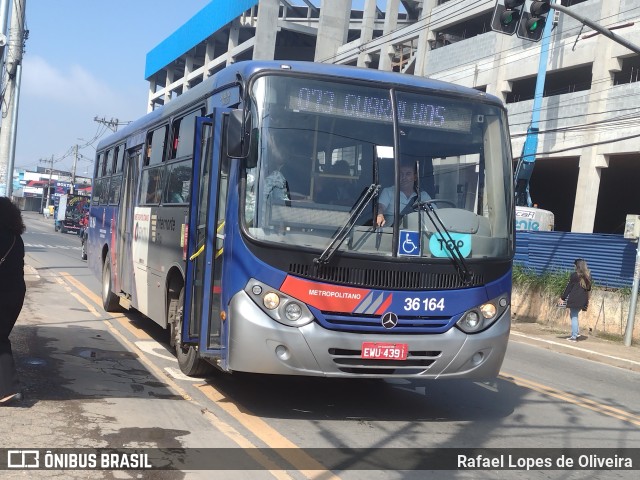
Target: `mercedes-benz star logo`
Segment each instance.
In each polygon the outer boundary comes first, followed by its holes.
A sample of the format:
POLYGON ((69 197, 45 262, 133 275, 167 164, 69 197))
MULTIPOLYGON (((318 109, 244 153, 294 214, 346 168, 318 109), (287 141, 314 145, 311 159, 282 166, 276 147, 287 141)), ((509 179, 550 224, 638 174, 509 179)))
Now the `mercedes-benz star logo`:
POLYGON ((395 313, 391 312, 387 312, 381 317, 382 326, 387 329, 391 329, 397 326, 398 322, 398 317, 395 313))

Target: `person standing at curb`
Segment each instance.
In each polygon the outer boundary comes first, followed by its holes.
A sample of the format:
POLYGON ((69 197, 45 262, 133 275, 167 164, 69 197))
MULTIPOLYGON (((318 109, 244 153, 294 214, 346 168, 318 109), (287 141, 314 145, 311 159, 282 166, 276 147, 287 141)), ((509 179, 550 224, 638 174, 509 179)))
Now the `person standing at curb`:
POLYGON ((9 336, 14 326, 22 308, 26 291, 24 276, 24 245, 21 236, 25 229, 21 213, 17 206, 8 197, 0 197, 0 407, 22 400, 22 395, 11 347, 9 336))
POLYGON ((592 284, 591 274, 584 259, 579 258, 574 260, 575 270, 570 276, 569 281, 560 298, 561 303, 566 301, 566 307, 570 310, 571 326, 571 336, 566 340, 576 342, 579 337, 579 327, 578 316, 580 311, 587 311, 589 299, 589 294, 592 284))

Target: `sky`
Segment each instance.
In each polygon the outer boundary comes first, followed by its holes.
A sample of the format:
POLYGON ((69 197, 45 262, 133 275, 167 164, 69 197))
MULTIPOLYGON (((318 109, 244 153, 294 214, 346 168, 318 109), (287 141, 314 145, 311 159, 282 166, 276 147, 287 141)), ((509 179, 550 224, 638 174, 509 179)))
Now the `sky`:
MULTIPOLYGON (((70 171, 73 165, 73 145, 80 145, 76 174, 90 176, 95 149, 86 145, 100 133, 102 138, 111 132, 93 119, 96 117, 108 120, 133 121, 146 113, 149 86, 144 77, 146 54, 213 0, 26 0, 26 28, 29 32, 23 60, 15 159, 15 167, 35 170, 36 166, 49 167, 53 157, 53 168, 70 171)), ((363 0, 353 0, 351 8, 362 8, 363 0)), ((305 4, 300 0, 293 0, 293 4, 305 4)), ((386 2, 378 1, 382 9, 386 2)), ((320 0, 314 0, 314 4, 320 5, 320 0)))
MULTIPOLYGON (((38 166, 50 166, 49 160, 54 157, 54 168, 70 170, 73 163, 73 155, 69 153, 75 144, 84 145, 106 128, 94 121, 94 117, 130 121, 145 115, 148 95, 148 83, 144 78, 146 54, 212 0, 26 0, 26 28, 29 32, 23 61, 15 160, 16 168, 34 169, 38 166)), ((90 174, 92 162, 83 158, 93 159, 96 150, 89 146, 80 150, 81 158, 78 162, 76 171, 78 175, 90 174)))

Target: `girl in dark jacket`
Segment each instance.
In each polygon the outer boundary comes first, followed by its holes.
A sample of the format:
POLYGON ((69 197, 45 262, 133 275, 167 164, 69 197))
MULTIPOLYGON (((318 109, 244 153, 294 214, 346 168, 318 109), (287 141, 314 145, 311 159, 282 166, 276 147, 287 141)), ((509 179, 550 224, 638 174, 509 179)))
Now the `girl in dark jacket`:
POLYGON ((8 197, 0 197, 0 407, 4 406, 21 399, 20 387, 11 347, 9 336, 15 324, 23 304, 26 290, 24 278, 24 246, 21 236, 25 229, 20 210, 8 197))
POLYGON ((585 260, 579 258, 574 261, 575 271, 571 275, 568 283, 560 299, 565 302, 570 311, 571 325, 571 335, 567 340, 576 342, 579 336, 579 328, 578 317, 580 310, 586 311, 587 309, 592 282, 591 275, 585 260))

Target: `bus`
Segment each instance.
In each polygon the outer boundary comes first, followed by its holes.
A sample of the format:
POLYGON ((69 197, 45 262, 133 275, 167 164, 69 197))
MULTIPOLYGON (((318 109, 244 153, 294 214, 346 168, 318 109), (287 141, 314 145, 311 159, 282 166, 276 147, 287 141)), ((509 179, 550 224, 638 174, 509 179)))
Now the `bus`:
POLYGON ((244 61, 225 67, 170 101, 98 143, 87 241, 88 265, 102 281, 102 300, 105 311, 133 308, 167 329, 182 372, 193 377, 218 371, 329 377, 374 378, 403 377, 486 380, 496 378, 505 354, 511 323, 511 273, 515 244, 512 157, 506 110, 500 100, 481 91, 410 75, 346 66, 302 62, 244 61), (378 220, 384 196, 387 200, 383 222, 378 220), (412 183, 413 195, 402 190, 408 178, 412 183), (400 173, 407 164, 413 168, 406 177, 400 173))

